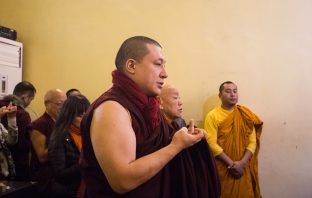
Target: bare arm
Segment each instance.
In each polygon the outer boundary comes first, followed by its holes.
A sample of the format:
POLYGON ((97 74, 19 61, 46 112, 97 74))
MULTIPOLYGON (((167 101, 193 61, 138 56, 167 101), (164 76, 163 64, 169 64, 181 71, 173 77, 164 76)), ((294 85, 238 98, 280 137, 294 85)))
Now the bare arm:
POLYGON ((250 151, 246 149, 245 153, 243 157, 240 161, 240 162, 244 164, 244 166, 248 163, 249 159, 253 156, 253 153, 250 151))
POLYGON ((36 130, 32 130, 30 134, 30 138, 34 149, 37 156, 40 162, 41 163, 45 163, 47 161, 48 157, 48 149, 46 145, 46 137, 40 132, 36 130))
POLYGON ((182 150, 200 141, 203 137, 203 133, 190 134, 185 127, 176 132, 171 143, 167 146, 146 156, 136 159, 136 140, 129 116, 127 112, 119 103, 112 101, 105 102, 96 109, 94 113, 91 125, 91 139, 96 157, 112 189, 118 193, 125 193, 132 190, 147 181, 155 175, 177 154, 182 150))
POLYGON ((233 166, 233 160, 227 155, 226 154, 226 153, 222 151, 223 152, 215 157, 218 159, 219 159, 229 168, 233 166))

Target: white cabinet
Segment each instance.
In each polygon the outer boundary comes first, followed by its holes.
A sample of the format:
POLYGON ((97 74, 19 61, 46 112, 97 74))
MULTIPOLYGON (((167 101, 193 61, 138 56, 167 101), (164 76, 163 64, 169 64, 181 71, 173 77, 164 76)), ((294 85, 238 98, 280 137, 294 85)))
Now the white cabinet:
POLYGON ((0 87, 0 97, 1 97, 8 94, 12 94, 14 89, 15 85, 21 81, 22 81, 22 62, 23 44, 19 42, 0 37, 0 78, 1 82, 0 87))

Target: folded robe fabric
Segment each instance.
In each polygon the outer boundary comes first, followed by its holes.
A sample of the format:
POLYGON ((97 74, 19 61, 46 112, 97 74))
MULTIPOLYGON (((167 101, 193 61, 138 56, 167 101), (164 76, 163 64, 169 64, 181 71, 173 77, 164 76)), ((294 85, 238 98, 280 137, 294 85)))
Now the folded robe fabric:
POLYGON ((90 127, 94 110, 101 104, 106 101, 115 101, 122 105, 130 114, 132 125, 136 138, 136 159, 152 153, 168 145, 175 130, 170 130, 159 110, 157 99, 146 96, 134 82, 125 75, 118 72, 116 80, 116 71, 113 74, 113 87, 97 99, 90 107, 82 121, 81 128, 83 145, 80 165, 83 177, 86 183, 88 197, 123 197, 132 198, 145 197, 154 198, 191 197, 195 198, 208 197, 219 198, 219 183, 215 169, 211 163, 214 159, 208 149, 207 143, 203 141, 181 152, 153 177, 149 180, 126 194, 117 194, 110 186, 95 156, 90 137, 90 127))
POLYGON ((255 126, 257 145, 255 153, 249 161, 244 170, 244 173, 242 177, 238 179, 233 178, 229 173, 229 171, 227 167, 221 160, 217 160, 216 162, 221 183, 221 197, 227 198, 228 197, 243 197, 241 198, 250 197, 261 197, 260 192, 258 174, 258 156, 260 145, 260 137, 261 135, 263 122, 252 112, 248 108, 238 105, 237 105, 232 113, 223 121, 219 127, 218 132, 218 138, 217 143, 222 147, 224 152, 234 161, 239 161, 244 155, 246 148, 248 144, 249 136, 255 126))

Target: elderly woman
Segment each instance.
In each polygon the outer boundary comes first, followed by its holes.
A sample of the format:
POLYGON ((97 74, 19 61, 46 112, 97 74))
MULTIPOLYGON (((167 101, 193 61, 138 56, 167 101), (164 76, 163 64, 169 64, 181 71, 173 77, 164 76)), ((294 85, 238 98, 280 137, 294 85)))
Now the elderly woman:
POLYGON ((78 164, 81 148, 81 143, 80 124, 82 117, 86 111, 90 104, 86 97, 80 95, 75 96, 70 96, 65 102, 56 121, 54 130, 51 135, 49 144, 48 149, 48 158, 49 162, 53 168, 55 174, 54 181, 52 184, 52 192, 58 197, 76 197, 81 183, 81 177, 78 164))

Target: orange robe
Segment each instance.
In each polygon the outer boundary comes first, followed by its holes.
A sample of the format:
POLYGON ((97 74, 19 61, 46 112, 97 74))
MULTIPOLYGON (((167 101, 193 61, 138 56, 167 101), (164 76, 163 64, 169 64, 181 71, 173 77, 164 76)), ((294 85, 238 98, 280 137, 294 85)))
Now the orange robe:
POLYGON ((249 136, 252 132, 254 126, 256 133, 257 147, 255 153, 249 161, 244 170, 244 173, 242 177, 238 179, 236 179, 231 176, 227 167, 221 160, 216 160, 217 167, 221 182, 221 197, 228 198, 256 198, 261 197, 260 192, 258 174, 258 157, 260 142, 260 137, 262 129, 263 122, 253 113, 245 107, 237 105, 234 110, 220 125, 218 129, 218 136, 217 143, 222 147, 224 152, 234 161, 239 161, 244 155, 248 144, 249 136))

